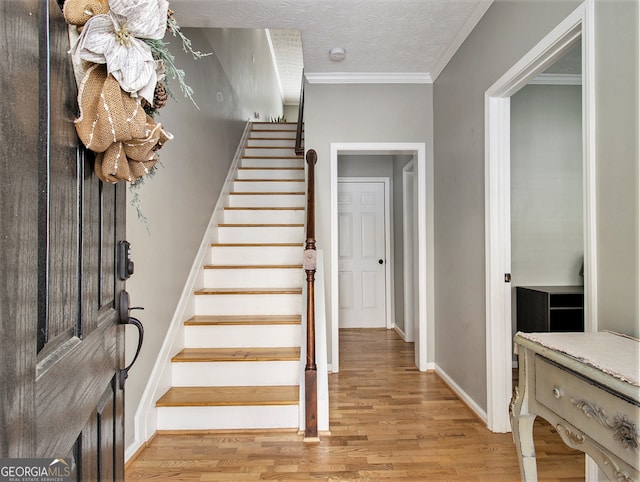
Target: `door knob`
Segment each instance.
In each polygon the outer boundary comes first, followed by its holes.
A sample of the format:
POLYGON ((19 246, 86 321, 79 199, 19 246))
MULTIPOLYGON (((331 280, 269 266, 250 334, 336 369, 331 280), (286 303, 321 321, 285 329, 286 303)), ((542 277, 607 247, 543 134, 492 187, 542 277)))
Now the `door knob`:
POLYGON ((128 292, 123 290, 120 295, 119 304, 120 324, 128 325, 132 325, 136 327, 138 331, 138 343, 134 357, 130 364, 126 367, 120 370, 120 389, 124 388, 125 380, 127 379, 129 371, 138 358, 143 343, 144 331, 142 323, 137 319, 129 315, 129 311, 137 309, 144 309, 140 307, 130 307, 128 292))
POLYGON ((379 259, 378 262, 378 263, 382 265, 384 263, 383 259, 379 259))

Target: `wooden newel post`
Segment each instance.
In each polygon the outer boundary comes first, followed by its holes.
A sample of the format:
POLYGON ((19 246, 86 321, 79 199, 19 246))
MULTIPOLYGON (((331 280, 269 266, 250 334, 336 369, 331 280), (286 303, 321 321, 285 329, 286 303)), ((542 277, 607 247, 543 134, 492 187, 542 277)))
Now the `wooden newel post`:
POLYGON ((303 266, 306 272, 307 290, 307 329, 306 352, 305 381, 305 438, 318 438, 317 421, 317 371, 315 353, 315 305, 314 288, 315 274, 317 266, 317 256, 315 234, 315 165, 317 161, 317 153, 312 149, 307 152, 306 159, 308 166, 307 214, 307 231, 303 266))

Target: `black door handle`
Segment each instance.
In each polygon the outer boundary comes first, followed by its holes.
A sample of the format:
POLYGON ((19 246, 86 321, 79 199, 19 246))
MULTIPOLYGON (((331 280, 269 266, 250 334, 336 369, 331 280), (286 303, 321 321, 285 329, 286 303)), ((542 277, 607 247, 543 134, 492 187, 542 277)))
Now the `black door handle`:
POLYGON ((129 316, 129 311, 136 309, 145 309, 141 307, 129 307, 129 297, 128 292, 123 290, 120 295, 119 310, 120 324, 127 325, 132 325, 136 327, 138 331, 138 343, 134 357, 130 364, 124 368, 120 370, 119 376, 120 388, 123 389, 129 371, 136 361, 140 353, 143 341, 144 333, 144 329, 142 323, 136 318, 129 316))
POLYGON ((383 259, 379 259, 378 262, 378 263, 382 265, 384 263, 383 259))

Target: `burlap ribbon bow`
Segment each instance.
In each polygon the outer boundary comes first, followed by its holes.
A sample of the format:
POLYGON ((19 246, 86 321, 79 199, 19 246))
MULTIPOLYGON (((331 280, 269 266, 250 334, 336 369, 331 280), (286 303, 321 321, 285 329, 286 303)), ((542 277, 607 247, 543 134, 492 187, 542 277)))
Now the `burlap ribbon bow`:
POLYGON ((97 153, 95 167, 97 176, 103 181, 113 183, 123 180, 131 182, 148 173, 157 161, 156 152, 168 140, 174 137, 146 114, 138 99, 133 98, 121 89, 119 84, 112 75, 107 75, 106 66, 94 63, 87 71, 79 89, 78 100, 80 108, 80 116, 75 122, 77 133, 86 147, 97 153))

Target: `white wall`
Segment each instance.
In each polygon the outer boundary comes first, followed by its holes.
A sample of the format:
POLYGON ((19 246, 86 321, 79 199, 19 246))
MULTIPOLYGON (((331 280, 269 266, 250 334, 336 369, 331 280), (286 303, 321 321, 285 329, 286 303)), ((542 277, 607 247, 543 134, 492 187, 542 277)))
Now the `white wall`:
POLYGON ((240 104, 234 108, 238 108, 244 120, 267 121, 283 114, 283 103, 267 39, 266 31, 262 29, 243 29, 217 28, 203 30, 205 36, 212 47, 230 83, 233 87, 238 97, 240 104))
MULTIPOLYGON (((178 103, 172 100, 160 112, 159 120, 176 138, 165 145, 159 153, 162 165, 153 178, 147 178, 139 192, 143 214, 149 219, 146 225, 138 220, 135 208, 127 206, 127 236, 132 245, 135 273, 126 284, 133 306, 143 306, 146 310, 134 313, 145 325, 145 338, 141 353, 127 380, 125 402, 125 443, 130 446, 134 436, 133 418, 166 333, 239 141, 246 123, 246 101, 230 81, 215 55, 195 62, 172 37, 170 50, 176 57, 176 65, 186 71, 186 82, 194 88, 199 110, 183 97, 176 83, 172 83, 178 103)), ((202 32, 197 29, 182 29, 191 40, 196 50, 211 51, 211 47, 202 32)), ((131 360, 137 339, 132 330, 127 339, 127 360, 131 360)), ((264 104, 279 104, 279 93, 264 91, 264 104)), ((258 82, 263 73, 257 73, 254 82, 258 82)), ((248 61, 237 56, 236 61, 248 61)))
POLYGON ((582 86, 528 85, 511 97, 511 262, 513 286, 522 285, 581 285, 583 280, 579 275, 583 254, 582 119, 582 86))
MULTIPOLYGON (((340 85, 307 83, 305 90, 305 149, 314 148, 318 154, 316 181, 317 188, 316 215, 318 246, 325 251, 325 271, 329 273, 329 262, 331 258, 330 183, 329 163, 331 143, 364 142, 414 142, 426 143, 427 161, 432 157, 432 134, 433 128, 432 84, 354 84, 340 85)), ((331 302, 331 278, 326 276, 327 307, 331 302)), ((335 341, 328 332, 329 354, 335 341)), ((332 314, 327 310, 328 318, 332 314)), ((330 318, 327 323, 331 326, 330 318)))

